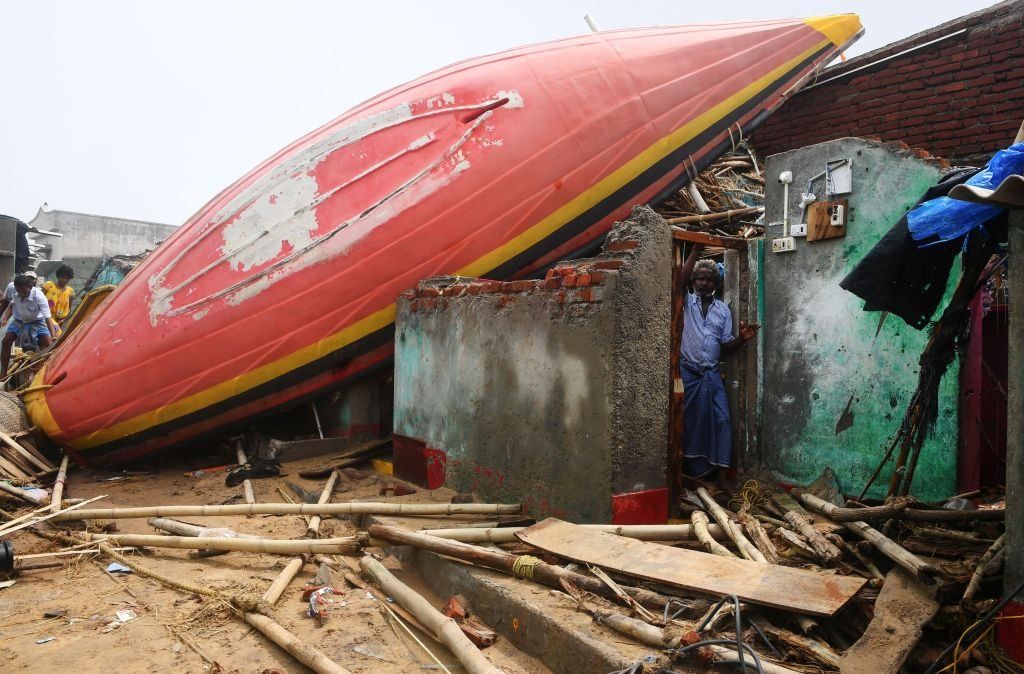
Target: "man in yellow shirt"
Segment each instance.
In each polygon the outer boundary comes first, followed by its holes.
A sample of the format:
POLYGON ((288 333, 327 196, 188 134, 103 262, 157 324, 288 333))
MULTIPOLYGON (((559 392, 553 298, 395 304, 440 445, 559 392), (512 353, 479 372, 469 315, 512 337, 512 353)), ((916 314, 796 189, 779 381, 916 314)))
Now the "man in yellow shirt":
POLYGON ((74 276, 73 268, 63 263, 55 270, 56 282, 48 281, 41 288, 48 301, 53 320, 58 326, 58 334, 53 335, 54 339, 59 336, 59 327, 70 313, 71 305, 71 300, 74 294, 74 290, 68 283, 74 276))

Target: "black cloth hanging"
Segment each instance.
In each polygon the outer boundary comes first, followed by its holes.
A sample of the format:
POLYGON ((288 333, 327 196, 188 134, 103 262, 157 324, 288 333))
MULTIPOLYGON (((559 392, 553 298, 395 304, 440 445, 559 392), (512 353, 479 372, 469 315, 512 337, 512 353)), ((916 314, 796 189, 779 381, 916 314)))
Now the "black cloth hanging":
MULTIPOLYGON (((840 283, 840 287, 865 300, 864 311, 887 311, 903 319, 906 323, 919 330, 926 326, 935 312, 945 293, 952 264, 963 245, 963 238, 922 248, 911 238, 905 214, 840 283)), ((929 189, 918 203, 947 195, 952 188, 964 182, 980 170, 975 168, 961 168, 946 174, 939 183, 929 189)))

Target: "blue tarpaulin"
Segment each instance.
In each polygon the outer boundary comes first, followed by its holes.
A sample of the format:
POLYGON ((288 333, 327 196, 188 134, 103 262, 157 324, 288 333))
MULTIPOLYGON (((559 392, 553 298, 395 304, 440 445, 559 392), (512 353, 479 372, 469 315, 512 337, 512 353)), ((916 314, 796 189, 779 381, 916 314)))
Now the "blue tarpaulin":
MULTIPOLYGON (((967 202, 943 196, 920 204, 907 214, 907 224, 911 237, 921 247, 958 239, 972 230, 979 227, 1002 211, 1000 207, 967 202)), ((965 184, 994 190, 1005 178, 1011 175, 1024 173, 1024 143, 1019 143, 996 153, 985 168, 967 180, 965 184)))

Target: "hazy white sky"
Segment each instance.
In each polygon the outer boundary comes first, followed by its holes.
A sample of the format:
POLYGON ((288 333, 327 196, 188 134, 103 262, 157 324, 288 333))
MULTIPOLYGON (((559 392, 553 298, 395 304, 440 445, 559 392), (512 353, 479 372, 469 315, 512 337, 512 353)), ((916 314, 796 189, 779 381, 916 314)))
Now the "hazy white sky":
POLYGON ((503 2, 440 1, 190 0, 163 2, 140 0, 0 0, 0 212, 29 221, 45 200, 52 208, 180 224, 223 188, 283 146, 376 93, 454 61, 515 46, 588 32, 582 16, 589 12, 601 29, 697 22, 806 16, 853 11, 860 14, 867 33, 849 55, 867 51, 994 3, 987 1, 814 0, 697 2, 682 0, 507 0, 503 2))

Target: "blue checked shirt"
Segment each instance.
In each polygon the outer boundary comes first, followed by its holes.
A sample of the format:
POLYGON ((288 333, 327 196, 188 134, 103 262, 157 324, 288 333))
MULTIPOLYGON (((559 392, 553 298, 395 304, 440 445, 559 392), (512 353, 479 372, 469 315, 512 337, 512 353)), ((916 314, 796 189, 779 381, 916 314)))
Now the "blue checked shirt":
POLYGON ((732 315, 726 304, 718 299, 713 300, 708 309, 706 318, 702 315, 700 297, 694 293, 687 293, 684 309, 684 324, 680 351, 683 362, 696 366, 700 369, 709 369, 717 367, 721 353, 721 345, 732 340, 732 315))

